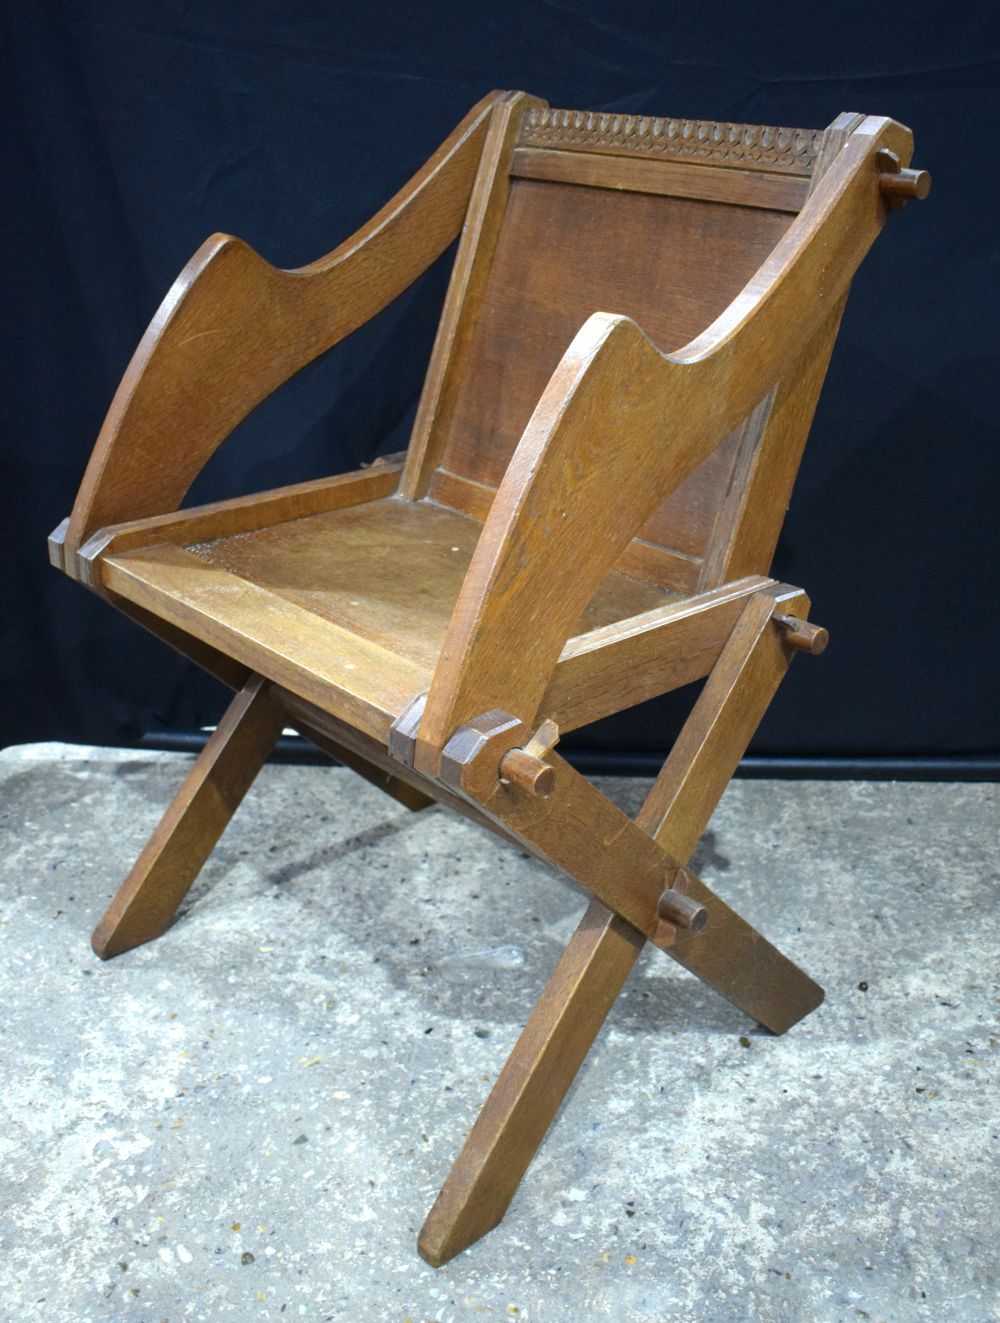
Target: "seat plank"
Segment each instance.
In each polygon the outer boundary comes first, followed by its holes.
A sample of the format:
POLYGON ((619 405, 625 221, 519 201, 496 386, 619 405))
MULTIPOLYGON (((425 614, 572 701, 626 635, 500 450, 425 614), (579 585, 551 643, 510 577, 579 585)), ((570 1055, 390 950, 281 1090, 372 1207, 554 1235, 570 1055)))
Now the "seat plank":
MULTIPOLYGON (((235 537, 220 538, 188 547, 199 558, 238 575, 335 624, 426 667, 434 667, 482 527, 479 519, 429 502, 390 498, 321 513, 235 537)), ((581 633, 657 608, 672 600, 671 593, 615 571, 605 579, 579 621, 581 633)))
POLYGON ((75 555, 71 549, 65 559, 65 571, 91 587, 98 587, 99 573, 94 567, 99 558, 166 542, 180 546, 257 531, 283 522, 384 497, 394 492, 402 466, 401 461, 376 461, 369 468, 235 498, 231 498, 161 515, 110 526, 93 535, 75 555))
POLYGON ((173 545, 164 545, 112 556, 102 562, 102 586, 239 660, 245 665, 377 739, 387 743, 389 727, 414 697, 428 688, 430 669, 361 637, 312 612, 173 545))
MULTIPOLYGON (((391 723, 416 694, 427 691, 482 525, 474 518, 429 502, 386 497, 180 547, 167 542, 99 555, 94 570, 100 586, 172 623, 347 721, 354 712, 363 730, 383 740, 391 723), (322 685, 328 681, 337 689, 326 705, 321 701, 322 685)), ((580 635, 665 608, 674 599, 669 592, 614 571, 606 578, 579 620, 580 635)))

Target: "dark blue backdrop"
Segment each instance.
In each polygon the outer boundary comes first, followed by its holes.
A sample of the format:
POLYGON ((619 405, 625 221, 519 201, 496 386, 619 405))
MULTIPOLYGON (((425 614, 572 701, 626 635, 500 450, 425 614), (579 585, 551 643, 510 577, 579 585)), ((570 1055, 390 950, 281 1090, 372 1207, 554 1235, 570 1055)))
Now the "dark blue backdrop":
MULTIPOLYGON (((524 87, 561 106, 820 127, 842 109, 893 115, 915 129, 918 163, 936 178, 931 200, 892 217, 856 279, 777 560, 779 574, 807 588, 834 641, 823 660, 797 663, 754 746, 768 752, 875 754, 998 752, 1000 707, 996 701, 997 423, 996 293, 998 272, 993 119, 997 103, 997 34, 990 6, 692 6, 589 3, 430 4, 206 3, 7 2, 2 8, 4 121, 13 138, 5 167, 4 497, 6 518, 0 742, 60 738, 120 743, 150 728, 192 729, 217 717, 223 694, 186 664, 46 566, 44 536, 67 512, 111 394, 148 320, 182 264, 211 230, 235 232, 279 265, 299 265, 326 252, 368 217, 430 153, 473 102, 492 87, 524 87)), ((387 312, 272 398, 215 457, 192 495, 200 500, 319 475, 404 446, 447 275, 437 268, 387 312)), ((666 702, 608 722, 584 739, 606 748, 651 749, 669 742, 672 715, 666 702)))

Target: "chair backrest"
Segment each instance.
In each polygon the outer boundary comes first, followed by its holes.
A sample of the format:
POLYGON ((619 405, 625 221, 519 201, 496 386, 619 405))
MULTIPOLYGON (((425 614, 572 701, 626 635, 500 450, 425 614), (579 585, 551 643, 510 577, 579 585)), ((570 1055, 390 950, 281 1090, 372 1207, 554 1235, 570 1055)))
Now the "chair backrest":
MULTIPOLYGON (((778 129, 551 110, 536 104, 523 111, 498 162, 486 167, 503 174, 502 217, 492 244, 480 235, 476 260, 489 264, 477 286, 467 280, 451 313, 456 325, 435 352, 447 354, 451 388, 428 426, 437 430, 429 495, 442 503, 483 517, 545 384, 581 324, 596 310, 632 316, 663 352, 680 349, 722 313, 766 259, 804 204, 819 163, 845 136, 852 117, 840 117, 828 131, 778 129)), ((752 545, 733 552, 748 516, 751 482, 774 410, 774 392, 654 514, 620 563, 629 572, 684 592, 710 588, 738 573, 767 573, 798 459, 783 444, 779 493, 771 481, 766 529, 753 532, 752 545)), ((834 335, 829 334, 798 393, 796 417, 804 441, 834 335)), ((432 365, 429 382, 445 373, 432 365)))

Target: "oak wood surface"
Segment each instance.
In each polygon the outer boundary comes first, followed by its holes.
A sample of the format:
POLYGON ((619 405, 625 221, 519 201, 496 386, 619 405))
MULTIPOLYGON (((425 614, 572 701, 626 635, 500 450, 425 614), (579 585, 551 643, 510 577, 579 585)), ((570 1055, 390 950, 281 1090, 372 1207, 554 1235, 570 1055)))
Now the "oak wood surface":
POLYGON ((211 236, 194 255, 155 315, 119 387, 87 469, 66 533, 67 544, 76 547, 104 526, 176 509, 202 466, 237 423, 280 384, 377 313, 406 288, 445 250, 461 228, 488 123, 502 94, 494 92, 479 102, 420 170, 369 223, 325 257, 292 271, 275 269, 244 242, 225 234, 211 236))
POLYGON ((465 727, 445 747, 440 779, 451 784, 533 853, 557 867, 748 1014, 779 1034, 817 1005, 823 994, 816 984, 688 871, 687 891, 711 913, 711 939, 678 932, 657 918, 658 901, 670 878, 686 862, 795 652, 771 619, 779 603, 786 614, 804 614, 809 600, 798 590, 776 585, 751 596, 635 823, 553 751, 545 759, 555 772, 554 792, 542 800, 504 782, 496 772, 506 750, 523 742, 516 723, 499 712, 480 717, 481 729, 504 728, 507 740, 496 748, 481 739, 466 739, 472 727, 465 727), (663 845, 667 825, 676 855, 663 845))
POLYGON ((340 764, 348 768, 401 804, 412 812, 420 811, 433 805, 437 801, 419 786, 398 776, 394 766, 373 761, 367 748, 363 754, 355 747, 333 737, 316 724, 309 725, 304 722, 296 724, 293 719, 292 724, 302 736, 310 741, 340 764))
POLYGON ((471 1133, 420 1236, 421 1253, 440 1264, 498 1221, 646 939, 777 1033, 818 1005, 823 991, 685 866, 795 652, 821 652, 827 632, 807 622, 807 596, 766 576, 853 272, 891 210, 927 193, 929 176, 909 169, 911 134, 894 121, 844 112, 824 131, 554 110, 523 92, 487 96, 382 212, 326 258, 296 271, 278 271, 230 236, 215 236, 196 254, 155 317, 116 395, 71 516, 50 536, 50 559, 239 692, 94 935, 97 953, 110 956, 162 931, 286 722, 411 809, 441 803, 565 872, 594 897, 471 1133), (178 512, 192 478, 237 422, 286 378, 385 306, 462 233, 406 462, 178 512), (560 733, 707 675, 707 683, 634 822, 554 751, 560 733))
MULTIPOLYGON (((644 947, 643 934, 597 900, 590 903, 468 1136, 422 1228, 417 1244, 422 1255, 437 1267, 495 1227, 503 1215, 580 1066, 644 947)), ((636 826, 653 833, 669 855, 686 865, 790 658, 770 620, 774 610, 805 611, 805 596, 774 584, 743 603, 741 619, 682 733, 683 753, 668 763, 641 810, 636 826)), ((710 914, 705 933, 675 931, 668 953, 777 1033, 783 1032, 822 1001, 822 989, 685 870, 685 892, 710 914)))
POLYGON ((684 862, 692 852, 716 803, 738 764, 793 656, 770 618, 779 605, 784 614, 806 616, 810 600, 801 590, 775 585, 765 587, 742 604, 740 615, 712 672, 637 817, 636 824, 659 840, 668 826, 673 851, 684 862))
POLYGON ((846 144, 851 133, 862 125, 866 116, 855 112, 840 112, 823 131, 818 143, 815 147, 815 159, 808 180, 808 196, 813 193, 826 172, 835 162, 841 150, 846 144))
POLYGON ((610 157, 589 153, 537 148, 517 148, 512 157, 510 174, 514 177, 695 199, 741 206, 761 207, 797 213, 806 199, 809 180, 672 161, 666 163, 653 159, 610 157))
POLYGON ((632 157, 685 162, 696 166, 759 172, 811 178, 829 134, 823 130, 628 114, 560 109, 547 107, 530 109, 521 122, 518 146, 607 154, 616 157, 632 157))
POLYGON ((399 463, 375 464, 367 469, 221 501, 104 528, 85 543, 75 555, 70 551, 65 570, 92 588, 100 588, 100 558, 166 542, 179 546, 255 532, 297 519, 385 497, 394 492, 403 466, 399 463))
MULTIPOLYGON (((717 507, 716 520, 702 563, 697 586, 705 590, 769 565, 773 556, 846 301, 846 291, 820 327, 805 335, 804 350, 738 429, 741 437, 729 485, 717 507)), ((808 191, 813 192, 854 129, 863 122, 864 116, 843 112, 824 132, 808 191)))
POLYGON ((483 149, 470 200, 469 207, 411 437, 401 492, 412 500, 425 496, 452 421, 457 393, 469 370, 469 336, 492 269, 495 248, 505 222, 510 187, 509 164, 523 114, 532 107, 544 107, 545 103, 522 92, 505 92, 496 106, 483 149))
POLYGON ((539 707, 565 732, 707 676, 717 659, 747 598, 769 582, 760 576, 750 576, 710 592, 681 599, 636 616, 574 636, 565 645, 539 707))
POLYGON ((589 906, 498 1079, 421 1230, 417 1245, 422 1256, 434 1266, 442 1265, 498 1224, 607 1014, 617 998, 644 944, 641 934, 615 914, 595 902, 589 906))
MULTIPOLYGON (((305 696, 345 718, 352 713, 364 730, 381 736, 414 695, 429 687, 451 615, 482 527, 475 520, 427 502, 414 503, 390 498, 333 510, 185 547, 163 542, 111 554, 102 553, 97 562, 102 590, 130 601, 305 696)), ((666 591, 612 571, 580 616, 578 639, 591 641, 568 653, 565 698, 568 725, 591 719, 599 706, 628 704, 651 677, 661 680, 706 672, 724 637, 722 626, 705 622, 688 629, 674 612, 661 619, 658 612, 673 599, 666 591), (582 678, 605 674, 603 692, 595 682, 590 708, 583 708, 582 678), (642 636, 647 628, 663 635, 672 627, 679 630, 677 649, 663 638, 652 644, 642 636), (592 633, 623 621, 633 623, 618 635, 592 633), (606 643, 612 659, 602 667, 594 651, 606 643), (611 669, 619 669, 623 685, 615 691, 611 669), (634 654, 631 681, 625 658, 634 654)), ((688 608, 700 618, 716 600, 711 598, 688 608)), ((738 588, 718 596, 720 603, 742 590, 738 588)))
MULTIPOLYGON (((777 584, 750 598, 636 819, 636 824, 686 863, 795 654, 771 619, 775 611, 805 616, 809 600, 802 591, 777 584)), ((710 920, 705 934, 676 933, 668 954, 775 1033, 783 1032, 822 1002, 822 989, 759 934, 697 878, 689 874, 688 894, 707 908, 710 920)))
POLYGON ((418 794, 429 794, 435 801, 510 844, 519 845, 516 839, 500 824, 484 816, 476 806, 441 783, 431 783, 412 767, 400 762, 388 753, 385 743, 372 737, 279 685, 272 684, 271 689, 287 715, 288 723, 319 747, 326 748, 338 745, 387 775, 398 779, 418 794))
POLYGON ((842 299, 854 271, 883 224, 887 212, 877 188, 876 152, 887 145, 908 161, 910 133, 893 121, 869 117, 850 137, 804 209, 742 293, 712 325, 678 354, 663 356, 631 320, 597 313, 585 323, 548 384, 504 477, 469 568, 428 697, 418 745, 418 767, 433 774, 444 740, 471 715, 496 706, 532 722, 573 620, 628 541, 658 505, 758 403, 842 299), (520 660, 517 669, 506 664, 512 652, 520 660))
MULTIPOLYGON (((494 488, 500 485, 515 448, 550 377, 579 328, 595 309, 632 316, 661 349, 675 349, 685 344, 721 313, 769 254, 792 219, 782 212, 725 207, 705 202, 514 179, 502 228, 474 323, 441 464, 447 471, 494 488)), ((732 454, 724 448, 692 484, 693 489, 674 502, 643 536, 683 552, 700 556, 716 490, 727 481, 732 454)), ((653 162, 664 173, 670 167, 653 162)))
MULTIPOLYGON (((703 578, 703 562, 701 556, 691 555, 637 537, 630 541, 615 562, 615 568, 632 577, 678 594, 695 592, 703 578)), ((470 514, 483 522, 488 516, 497 492, 494 488, 439 468, 433 474, 429 489, 429 498, 447 508, 470 514)), ((693 477, 692 490, 696 492, 702 488, 702 476, 696 473, 693 477)))
POLYGON ((414 695, 427 687, 428 669, 319 617, 312 612, 213 565, 180 548, 164 545, 108 558, 102 562, 103 584, 109 591, 132 602, 337 715, 384 742, 393 721, 414 695))
MULTIPOLYGON (((428 668, 427 683, 482 529, 479 521, 427 502, 386 499, 329 511, 238 536, 214 539, 189 548, 199 559, 237 575, 379 645, 428 668)), ((612 571, 583 610, 578 626, 581 632, 661 606, 671 595, 663 590, 612 571)))
POLYGON ((282 710, 267 691, 266 681, 254 675, 235 698, 192 767, 165 814, 96 929, 91 943, 96 954, 106 959, 151 940, 163 933, 282 731, 282 710))

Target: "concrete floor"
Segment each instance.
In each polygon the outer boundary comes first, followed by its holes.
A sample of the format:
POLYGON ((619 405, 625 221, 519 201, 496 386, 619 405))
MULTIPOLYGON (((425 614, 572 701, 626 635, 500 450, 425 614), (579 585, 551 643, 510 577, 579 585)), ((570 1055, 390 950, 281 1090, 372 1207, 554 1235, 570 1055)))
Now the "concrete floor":
MULTIPOLYGON (((40 744, 0 754, 0 973, 6 1049, 0 1056, 0 1318, 54 1322, 272 1319, 587 1323, 591 1320, 995 1321, 999 1318, 997 787, 739 782, 729 789, 695 861, 707 880, 826 985, 827 1003, 782 1039, 770 1037, 656 951, 647 951, 501 1227, 439 1272, 417 1258, 414 1237, 463 1136, 582 908, 581 896, 558 876, 438 809, 412 816, 342 769, 266 768, 193 892, 184 914, 163 940, 102 965, 90 952, 87 935, 185 770, 185 757, 40 744)), ((632 811, 644 784, 609 780, 605 786, 632 811)))

